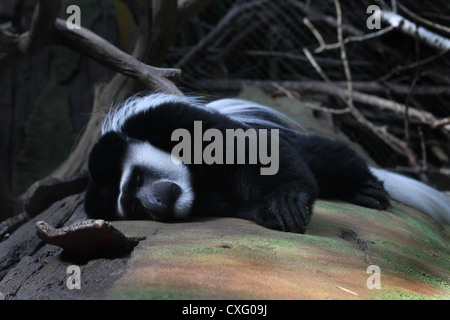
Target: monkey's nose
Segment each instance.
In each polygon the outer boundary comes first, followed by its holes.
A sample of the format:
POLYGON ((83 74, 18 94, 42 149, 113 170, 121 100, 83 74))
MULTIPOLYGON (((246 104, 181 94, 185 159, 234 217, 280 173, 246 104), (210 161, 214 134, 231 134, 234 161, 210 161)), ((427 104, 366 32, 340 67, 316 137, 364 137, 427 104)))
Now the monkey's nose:
POLYGON ((158 203, 169 208, 173 208, 174 204, 181 194, 182 191, 179 185, 170 181, 159 181, 152 184, 152 193, 158 203))
POLYGON ((178 185, 170 181, 157 181, 151 185, 140 188, 136 196, 135 202, 136 206, 136 211, 150 214, 153 219, 161 221, 172 219, 173 208, 175 203, 181 194, 182 190, 178 185))

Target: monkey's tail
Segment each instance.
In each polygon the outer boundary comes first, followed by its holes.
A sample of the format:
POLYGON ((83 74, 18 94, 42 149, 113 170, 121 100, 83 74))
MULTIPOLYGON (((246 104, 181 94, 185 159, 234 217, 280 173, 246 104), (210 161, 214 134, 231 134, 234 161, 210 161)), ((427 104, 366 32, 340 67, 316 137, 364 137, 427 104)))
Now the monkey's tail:
POLYGON ((370 167, 371 172, 379 179, 384 182, 384 186, 387 192, 392 199, 398 201, 427 214, 437 222, 441 224, 450 224, 450 198, 437 190, 421 182, 387 170, 370 167))

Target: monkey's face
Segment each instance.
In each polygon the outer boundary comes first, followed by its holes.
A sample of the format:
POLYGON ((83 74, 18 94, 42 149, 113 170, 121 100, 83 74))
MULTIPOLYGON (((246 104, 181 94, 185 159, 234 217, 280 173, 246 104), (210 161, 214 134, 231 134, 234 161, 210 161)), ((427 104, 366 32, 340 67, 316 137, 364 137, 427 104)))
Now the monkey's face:
POLYGON ((160 221, 176 220, 188 216, 191 210, 194 199, 194 194, 191 187, 190 174, 188 168, 182 163, 176 164, 172 159, 170 154, 159 149, 146 142, 129 139, 115 132, 111 132, 104 135, 94 147, 91 153, 89 163, 89 171, 92 179, 86 194, 85 207, 89 216, 110 219, 152 219, 160 221))
POLYGON ((138 141, 133 141, 128 144, 122 168, 122 173, 120 183, 120 192, 118 198, 118 214, 126 218, 148 218, 163 221, 186 217, 189 213, 194 198, 190 183, 190 175, 186 166, 183 163, 175 164, 170 154, 159 149, 146 142, 138 141))

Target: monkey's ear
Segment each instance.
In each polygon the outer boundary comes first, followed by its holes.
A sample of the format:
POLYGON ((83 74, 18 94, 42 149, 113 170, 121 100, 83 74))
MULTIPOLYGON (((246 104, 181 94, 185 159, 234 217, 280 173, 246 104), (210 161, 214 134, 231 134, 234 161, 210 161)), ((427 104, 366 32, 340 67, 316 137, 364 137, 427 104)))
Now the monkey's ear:
POLYGON ((102 136, 93 148, 89 158, 88 168, 92 179, 97 183, 107 185, 111 185, 120 181, 121 168, 127 148, 127 141, 125 136, 116 132, 109 132, 102 136))

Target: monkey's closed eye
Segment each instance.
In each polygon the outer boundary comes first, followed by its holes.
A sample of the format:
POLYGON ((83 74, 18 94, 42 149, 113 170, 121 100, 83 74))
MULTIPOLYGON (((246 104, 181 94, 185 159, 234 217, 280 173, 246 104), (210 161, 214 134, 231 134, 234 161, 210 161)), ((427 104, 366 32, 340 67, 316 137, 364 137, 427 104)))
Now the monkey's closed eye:
POLYGON ((132 176, 130 182, 130 186, 132 187, 139 188, 142 186, 143 182, 143 175, 141 171, 137 168, 133 170, 132 176))

